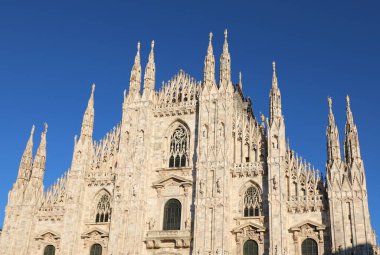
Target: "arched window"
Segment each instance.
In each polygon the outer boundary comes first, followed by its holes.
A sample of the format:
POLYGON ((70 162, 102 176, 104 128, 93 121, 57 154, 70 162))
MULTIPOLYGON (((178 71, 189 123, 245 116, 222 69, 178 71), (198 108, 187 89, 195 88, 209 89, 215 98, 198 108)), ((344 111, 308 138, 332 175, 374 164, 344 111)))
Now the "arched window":
POLYGON ((55 255, 55 247, 52 245, 47 245, 44 250, 44 255, 55 255))
POLYGON ((250 186, 246 191, 244 197, 244 217, 246 217, 259 216, 260 214, 261 205, 260 202, 260 197, 259 190, 254 186, 250 186))
POLYGON ((163 230, 180 230, 181 220, 181 202, 176 199, 170 199, 170 200, 166 202, 164 210, 164 217, 163 230))
POLYGON ((189 158, 189 135, 187 129, 182 125, 181 125, 175 129, 171 137, 170 144, 169 166, 170 167, 183 167, 188 166, 189 158))
POLYGON ((258 246, 257 242, 256 242, 252 240, 247 240, 244 244, 243 251, 243 255, 258 255, 258 246))
POLYGON ((106 194, 102 195, 97 205, 96 212, 96 223, 106 222, 110 222, 109 221, 111 217, 111 207, 110 198, 109 194, 106 194))
POLYGON ((90 255, 102 255, 102 246, 99 244, 95 244, 93 245, 92 246, 90 251, 90 255))
POLYGON ((310 238, 306 238, 302 243, 302 255, 318 255, 318 246, 316 241, 310 238))

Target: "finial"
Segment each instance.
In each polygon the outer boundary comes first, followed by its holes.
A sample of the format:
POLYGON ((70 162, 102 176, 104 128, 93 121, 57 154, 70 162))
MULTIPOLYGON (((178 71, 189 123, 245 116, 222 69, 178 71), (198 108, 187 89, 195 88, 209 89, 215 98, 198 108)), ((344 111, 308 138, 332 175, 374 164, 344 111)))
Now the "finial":
POLYGON ((239 75, 239 84, 242 85, 242 73, 240 70, 239 75))
POLYGON ((154 49, 154 48, 155 43, 153 39, 151 43, 151 48, 154 49))
POLYGON ((211 31, 209 34, 209 42, 211 43, 213 35, 213 33, 211 31))
POLYGON ((140 52, 140 41, 138 41, 137 46, 137 51, 140 52))
POLYGON ((31 136, 35 135, 34 134, 35 129, 35 125, 33 123, 31 131, 31 136))
POLYGON ((93 83, 92 86, 92 92, 91 93, 93 94, 95 90, 95 83, 93 83))
POLYGON ((346 95, 346 101, 347 107, 350 107, 350 99, 349 95, 346 95))
POLYGON ((44 133, 46 134, 48 129, 48 125, 45 121, 44 126, 44 133))
POLYGON ((276 64, 274 60, 272 63, 273 68, 273 72, 276 72, 276 64))
POLYGON ((224 36, 225 40, 227 40, 228 32, 226 28, 224 31, 224 36))

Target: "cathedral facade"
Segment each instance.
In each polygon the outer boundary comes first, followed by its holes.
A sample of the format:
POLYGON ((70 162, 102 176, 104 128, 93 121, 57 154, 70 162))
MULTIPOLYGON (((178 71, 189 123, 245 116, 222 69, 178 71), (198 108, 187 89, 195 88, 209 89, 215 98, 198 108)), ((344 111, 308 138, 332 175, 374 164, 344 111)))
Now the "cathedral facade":
POLYGON ((204 80, 197 81, 182 70, 156 92, 155 79, 154 43, 152 44, 148 62, 142 76, 139 44, 130 77, 129 91, 124 93, 121 121, 99 141, 93 141, 94 115, 94 84, 83 119, 80 136, 75 141, 71 166, 51 187, 44 189, 43 181, 45 169, 47 125, 42 133, 39 147, 33 158, 33 127, 19 166, 18 176, 9 194, 0 244, 0 255, 165 255, 311 255, 334 254, 378 254, 376 236, 371 226, 368 205, 365 170, 360 152, 358 133, 352 114, 348 96, 346 108, 347 116, 342 158, 339 136, 332 109, 332 99, 328 98, 327 153, 326 178, 295 153, 286 141, 285 125, 275 63, 269 97, 269 117, 253 115, 251 100, 243 95, 241 75, 238 84, 233 84, 231 78, 231 62, 226 33, 220 61, 219 78, 217 82, 211 34, 204 64, 204 80))

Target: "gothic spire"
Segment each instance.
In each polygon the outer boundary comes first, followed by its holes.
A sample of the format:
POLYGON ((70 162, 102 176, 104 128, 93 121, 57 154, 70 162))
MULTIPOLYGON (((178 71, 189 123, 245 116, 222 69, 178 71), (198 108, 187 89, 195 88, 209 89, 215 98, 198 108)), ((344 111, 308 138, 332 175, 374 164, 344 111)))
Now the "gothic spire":
POLYGON ((211 87, 216 87, 215 74, 215 58, 213 52, 212 41, 212 37, 213 35, 210 31, 209 38, 209 43, 207 51, 207 54, 205 58, 204 65, 204 87, 210 90, 211 87))
POLYGON ((31 178, 34 178, 42 180, 44 175, 45 168, 46 162, 46 136, 48 128, 48 126, 45 122, 44 126, 44 130, 41 134, 41 139, 39 147, 38 147, 36 155, 33 162, 33 168, 31 176, 31 178))
POLYGON ((17 179, 29 181, 31 172, 32 171, 33 157, 32 152, 33 154, 33 139, 35 127, 33 124, 30 134, 30 136, 26 145, 26 147, 22 156, 19 168, 18 176, 17 179))
POLYGON ((341 161, 341 157, 340 146, 338 129, 335 123, 335 120, 334 115, 332 109, 332 101, 331 97, 328 97, 329 114, 328 115, 328 125, 326 133, 327 139, 327 145, 328 157, 327 161, 330 166, 334 161, 341 161))
POLYGON ((140 52, 140 42, 138 42, 137 47, 137 52, 135 58, 134 64, 132 68, 130 78, 129 95, 133 95, 134 96, 140 93, 141 79, 141 71, 140 52))
POLYGON ((154 91, 155 81, 155 71, 154 52, 154 39, 151 44, 151 50, 149 55, 149 59, 145 70, 144 80, 144 84, 143 95, 145 96, 149 96, 152 91, 154 91))
POLYGON ((274 120, 277 120, 282 118, 282 111, 281 96, 280 91, 278 87, 278 84, 276 72, 276 65, 274 61, 272 64, 273 68, 272 85, 272 87, 270 93, 270 124, 272 124, 274 120))
POLYGON ((230 55, 228 47, 228 43, 227 39, 228 35, 227 28, 224 32, 224 38, 223 51, 220 58, 220 88, 226 88, 231 82, 231 62, 230 55))
POLYGON ((346 120, 345 135, 344 148, 345 156, 345 160, 347 164, 351 164, 355 159, 360 159, 361 157, 360 152, 360 148, 357 129, 353 119, 353 115, 351 111, 350 103, 350 99, 348 95, 347 94, 346 101, 346 120))
POLYGON ((88 138, 92 139, 93 130, 94 120, 94 98, 95 84, 92 85, 92 90, 91 94, 86 110, 84 114, 81 130, 80 140, 83 140, 84 138, 88 138))

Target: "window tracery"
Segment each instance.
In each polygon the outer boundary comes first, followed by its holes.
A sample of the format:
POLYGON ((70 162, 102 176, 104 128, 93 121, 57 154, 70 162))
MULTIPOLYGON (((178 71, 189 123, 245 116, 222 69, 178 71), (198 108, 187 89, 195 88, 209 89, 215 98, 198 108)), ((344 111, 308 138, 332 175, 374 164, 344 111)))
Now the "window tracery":
POLYGON ((244 217, 248 217, 259 216, 260 214, 261 208, 260 195, 259 190, 254 186, 250 186, 246 191, 244 197, 244 217))
POLYGON ((109 222, 109 221, 111 217, 111 207, 110 198, 109 194, 105 194, 103 195, 102 195, 97 205, 96 210, 96 223, 109 222))
POLYGON ((187 130, 183 125, 179 125, 174 131, 171 137, 170 142, 169 164, 169 167, 183 167, 188 166, 189 160, 189 135, 187 130))

